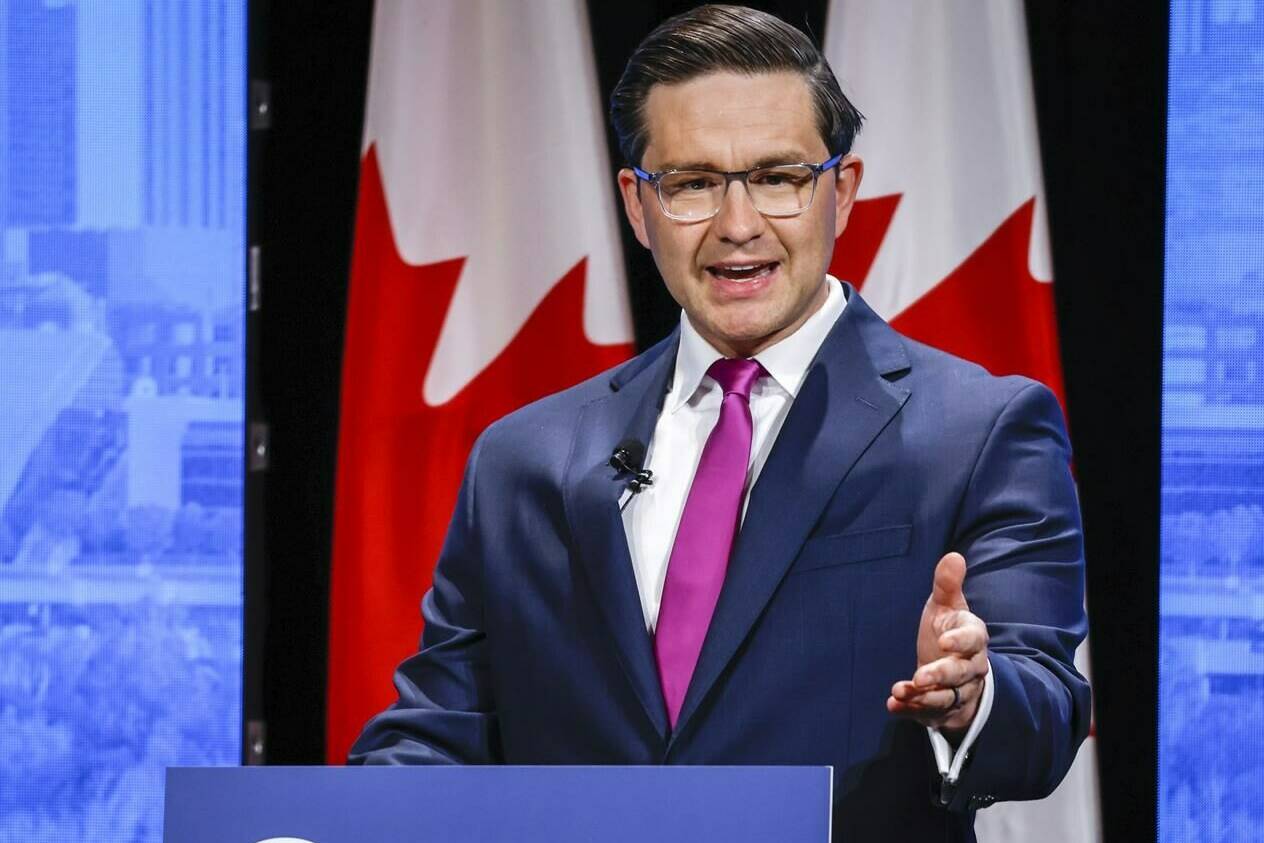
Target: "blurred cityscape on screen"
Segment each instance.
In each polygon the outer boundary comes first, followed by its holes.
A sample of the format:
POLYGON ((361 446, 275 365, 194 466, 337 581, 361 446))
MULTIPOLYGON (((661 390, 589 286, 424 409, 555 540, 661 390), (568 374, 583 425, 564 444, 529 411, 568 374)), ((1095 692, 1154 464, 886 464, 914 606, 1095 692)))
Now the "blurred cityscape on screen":
MULTIPOLYGON (((1172 5, 1169 81, 1163 412, 1160 717, 1160 839, 1166 843, 1240 843, 1264 839, 1264 729, 1264 449, 1264 3, 1257 0, 1177 0, 1172 5)), ((1094 564, 1145 565, 1150 561, 1115 559, 1094 564)))
POLYGON ((241 705, 245 168, 245 3, 240 0, 0 0, 0 449, 0 842, 160 841, 164 768, 169 765, 233 764, 239 762, 241 705))

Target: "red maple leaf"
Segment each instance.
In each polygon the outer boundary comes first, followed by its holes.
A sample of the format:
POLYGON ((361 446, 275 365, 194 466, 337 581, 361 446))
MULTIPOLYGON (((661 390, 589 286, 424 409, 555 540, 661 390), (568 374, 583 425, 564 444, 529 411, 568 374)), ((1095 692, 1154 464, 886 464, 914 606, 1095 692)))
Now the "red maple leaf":
POLYGON ((415 650, 422 626, 417 604, 429 584, 454 505, 467 457, 477 436, 490 423, 526 403, 579 382, 632 356, 632 344, 593 345, 582 331, 586 260, 580 259, 549 292, 505 349, 451 400, 434 407, 423 402, 423 384, 466 258, 413 267, 402 260, 391 228, 376 151, 372 147, 363 159, 344 353, 332 571, 326 755, 330 763, 341 763, 366 720, 395 699, 389 680, 396 665, 415 650))
MULTIPOLYGON (((915 339, 980 364, 996 375, 1022 374, 1047 384, 1066 408, 1059 352, 1052 284, 1039 282, 1031 275, 1028 262, 1035 202, 1033 197, 1017 208, 988 238, 953 271, 890 321, 896 329, 915 339)), ((830 272, 862 288, 901 198, 901 193, 856 202, 847 228, 837 241, 830 272)))

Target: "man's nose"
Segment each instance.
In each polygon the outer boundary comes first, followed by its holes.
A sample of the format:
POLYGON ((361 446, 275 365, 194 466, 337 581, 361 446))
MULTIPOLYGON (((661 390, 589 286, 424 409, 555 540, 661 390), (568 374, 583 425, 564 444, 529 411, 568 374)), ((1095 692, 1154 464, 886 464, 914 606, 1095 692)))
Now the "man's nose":
POLYGON ((766 223, 764 216, 755 209, 746 186, 743 182, 735 180, 729 183, 722 198, 720 209, 713 221, 716 233, 722 240, 735 243, 745 243, 759 236, 764 230, 766 223))

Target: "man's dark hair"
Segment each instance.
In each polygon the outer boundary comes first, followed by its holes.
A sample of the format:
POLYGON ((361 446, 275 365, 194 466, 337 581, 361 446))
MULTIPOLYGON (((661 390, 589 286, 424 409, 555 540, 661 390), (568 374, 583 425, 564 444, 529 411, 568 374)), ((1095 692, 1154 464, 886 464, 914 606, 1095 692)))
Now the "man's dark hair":
POLYGON ((846 97, 822 53, 805 33, 772 15, 746 7, 726 5, 705 5, 668 19, 647 36, 635 50, 611 96, 610 115, 622 153, 629 164, 639 166, 649 139, 643 107, 653 85, 681 83, 706 74, 725 71, 751 75, 783 71, 799 72, 803 76, 813 99, 820 134, 832 155, 848 152, 864 118, 846 97))

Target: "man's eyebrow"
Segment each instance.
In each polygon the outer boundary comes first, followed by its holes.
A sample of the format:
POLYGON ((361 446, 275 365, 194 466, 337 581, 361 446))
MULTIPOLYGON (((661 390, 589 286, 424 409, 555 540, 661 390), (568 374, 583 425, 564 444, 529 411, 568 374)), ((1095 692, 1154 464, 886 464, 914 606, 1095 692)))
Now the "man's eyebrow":
MULTIPOLYGON (((746 169, 753 169, 784 164, 797 163, 818 163, 810 160, 811 156, 807 156, 800 150, 787 150, 773 154, 765 155, 759 158, 746 169)), ((659 172, 674 170, 700 170, 725 171, 713 162, 702 159, 693 159, 679 162, 667 162, 658 167, 659 172)))
POLYGON ((704 160, 700 159, 676 162, 669 161, 661 165, 656 171, 662 172, 672 170, 717 170, 721 169, 711 163, 704 160))
POLYGON ((757 160, 751 167, 751 169, 787 164, 808 163, 817 163, 810 160, 812 157, 807 155, 800 150, 786 150, 776 154, 764 156, 757 160))

